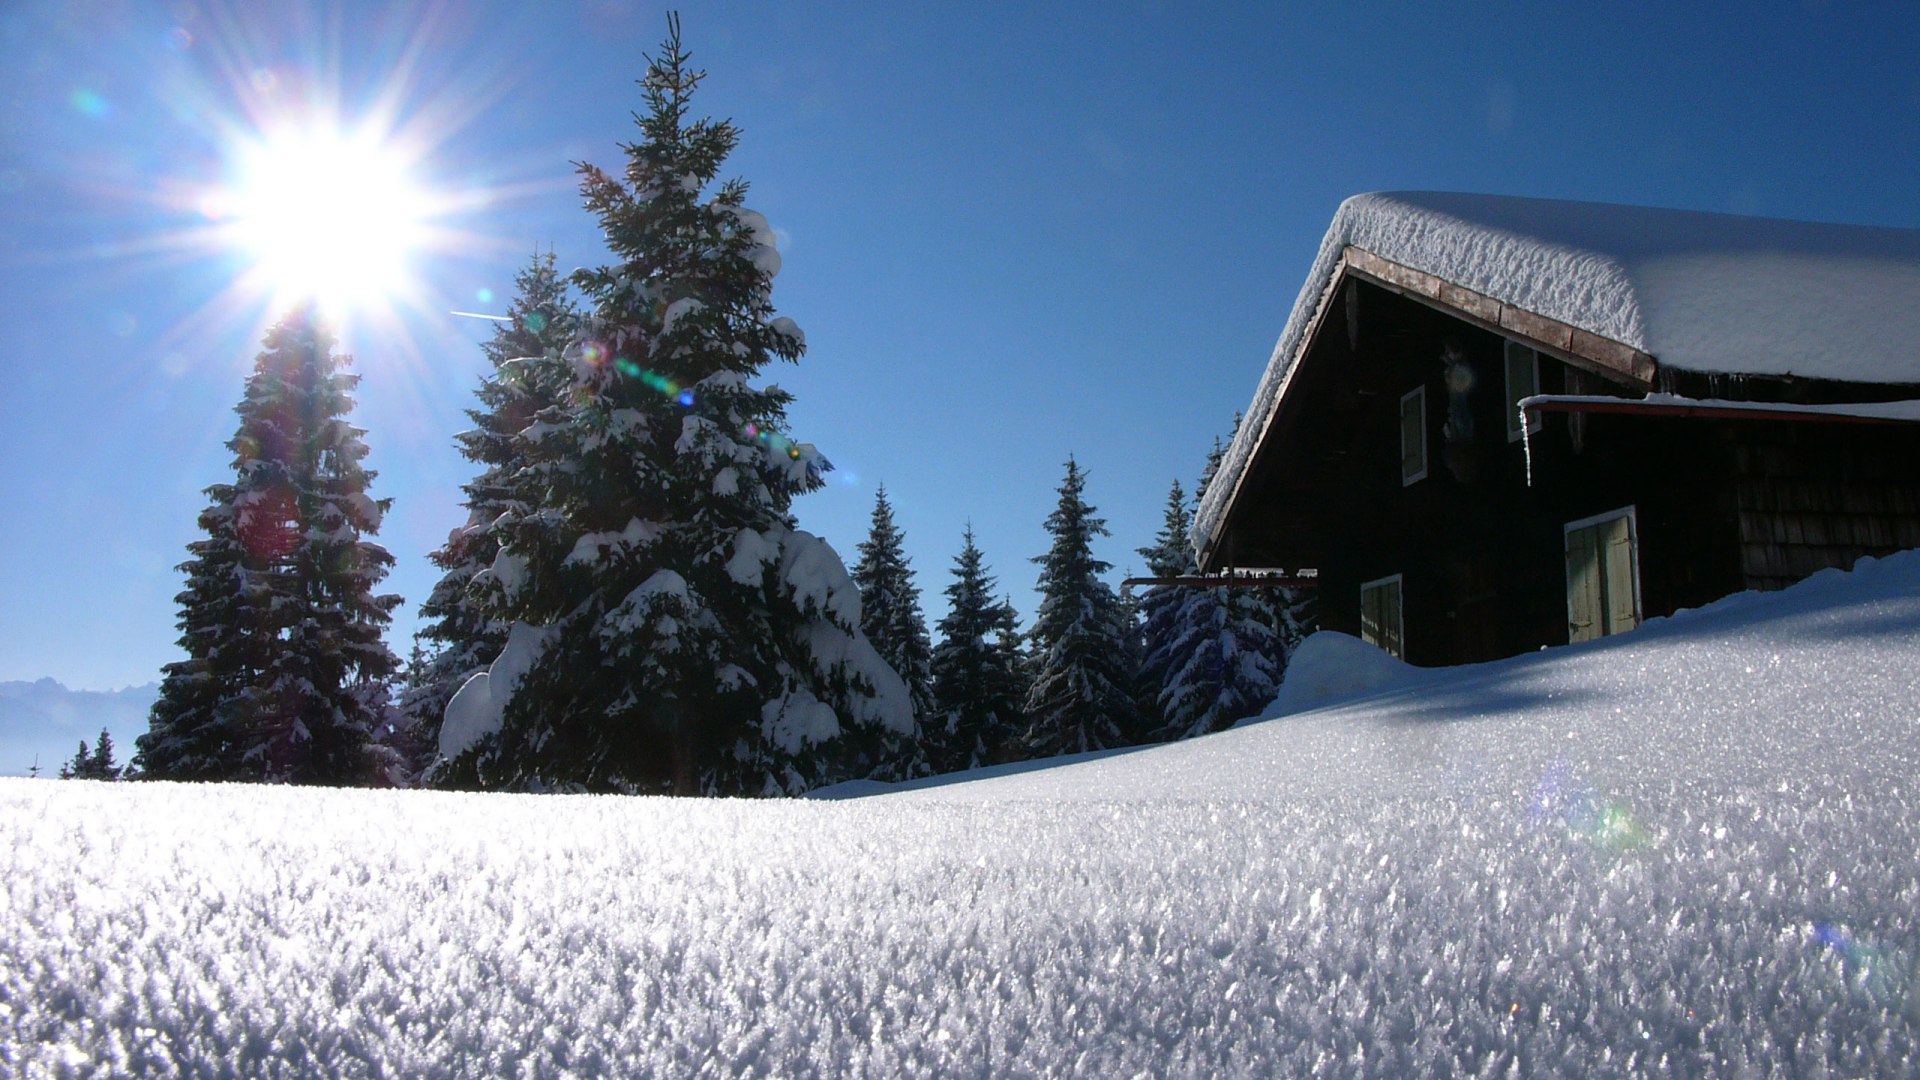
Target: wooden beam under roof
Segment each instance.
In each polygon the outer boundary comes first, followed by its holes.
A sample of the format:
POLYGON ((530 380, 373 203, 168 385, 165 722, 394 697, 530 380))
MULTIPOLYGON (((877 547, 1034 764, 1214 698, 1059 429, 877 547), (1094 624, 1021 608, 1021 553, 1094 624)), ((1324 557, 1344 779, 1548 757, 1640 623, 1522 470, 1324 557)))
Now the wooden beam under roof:
POLYGON ((1652 390, 1659 365, 1653 356, 1641 350, 1505 302, 1385 258, 1351 244, 1343 251, 1343 268, 1349 273, 1493 332, 1518 341, 1572 365, 1614 379, 1624 379, 1642 390, 1652 390))

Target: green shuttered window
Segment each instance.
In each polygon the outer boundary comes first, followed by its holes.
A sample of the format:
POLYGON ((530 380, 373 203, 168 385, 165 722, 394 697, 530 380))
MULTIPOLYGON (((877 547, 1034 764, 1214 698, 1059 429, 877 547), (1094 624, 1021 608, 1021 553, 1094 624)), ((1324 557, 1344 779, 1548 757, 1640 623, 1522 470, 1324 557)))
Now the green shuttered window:
POLYGON ((1361 584, 1361 636, 1363 640, 1380 648, 1396 658, 1404 659, 1404 626, 1402 610, 1402 575, 1396 575, 1361 584))
POLYGON ((1638 580, 1636 516, 1632 507, 1570 524, 1566 527, 1568 637, 1572 643, 1589 640, 1635 628, 1640 620, 1638 580))

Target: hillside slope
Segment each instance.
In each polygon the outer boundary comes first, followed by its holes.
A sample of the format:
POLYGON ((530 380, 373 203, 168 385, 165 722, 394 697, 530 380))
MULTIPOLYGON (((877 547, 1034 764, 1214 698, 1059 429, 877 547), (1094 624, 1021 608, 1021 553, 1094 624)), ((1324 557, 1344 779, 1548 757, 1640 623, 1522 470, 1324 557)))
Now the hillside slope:
MULTIPOLYGON (((1907 553, 1765 596, 1745 595, 1608 640, 1458 670, 1390 672, 1362 696, 1182 744, 846 801, 726 802, 2 781, 0 801, 0 1073, 74 1075, 177 1070, 194 1075, 406 1074, 1257 1075, 1916 1075, 1920 1054, 1920 553, 1907 553)), ((1342 643, 1329 637, 1290 676, 1336 694, 1342 643)))

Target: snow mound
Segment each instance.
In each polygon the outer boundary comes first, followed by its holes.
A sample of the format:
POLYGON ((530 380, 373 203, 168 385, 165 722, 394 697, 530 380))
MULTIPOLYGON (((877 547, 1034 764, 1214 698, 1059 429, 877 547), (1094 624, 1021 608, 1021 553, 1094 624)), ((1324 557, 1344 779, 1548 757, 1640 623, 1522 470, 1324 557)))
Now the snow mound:
POLYGON ((1169 746, 1012 768, 968 781, 842 801, 682 800, 0 780, 0 1072, 7 1075, 1558 1076, 1915 1076, 1920 1055, 1920 552, 1651 622, 1630 634, 1471 667, 1421 672, 1395 689, 1169 746))
POLYGON ((1269 718, 1313 709, 1337 700, 1388 691, 1419 682, 1420 670, 1353 636, 1331 631, 1320 631, 1305 638, 1289 659, 1283 682, 1273 702, 1263 714, 1269 718))

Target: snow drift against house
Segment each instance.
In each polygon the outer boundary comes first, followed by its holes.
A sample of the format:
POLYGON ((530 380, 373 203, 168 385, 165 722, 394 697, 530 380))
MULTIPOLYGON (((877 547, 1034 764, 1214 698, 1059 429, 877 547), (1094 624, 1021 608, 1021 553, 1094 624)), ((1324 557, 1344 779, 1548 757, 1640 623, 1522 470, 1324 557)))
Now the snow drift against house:
MULTIPOLYGON (((1221 472, 1239 476, 1340 263, 1350 245, 1501 301, 1652 354, 1663 367, 1702 372, 1801 377, 1854 382, 1920 384, 1920 230, 1827 224, 1595 203, 1455 193, 1389 192, 1354 196, 1338 208, 1221 472)), ((1211 536, 1232 485, 1224 482, 1207 491, 1194 535, 1211 536)))
POLYGON ((1357 681, 1321 677, 1356 645, 1312 638, 1295 658, 1297 714, 1171 745, 924 790, 831 802, 496 795, 0 780, 0 1075, 1534 1076, 1912 1076, 1920 1066, 1920 592, 1920 553, 1907 553, 1649 623, 1628 634, 1481 665, 1420 672, 1387 662, 1357 681))

